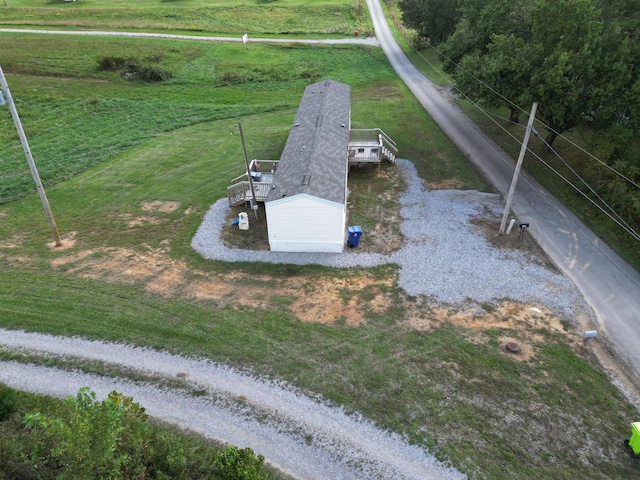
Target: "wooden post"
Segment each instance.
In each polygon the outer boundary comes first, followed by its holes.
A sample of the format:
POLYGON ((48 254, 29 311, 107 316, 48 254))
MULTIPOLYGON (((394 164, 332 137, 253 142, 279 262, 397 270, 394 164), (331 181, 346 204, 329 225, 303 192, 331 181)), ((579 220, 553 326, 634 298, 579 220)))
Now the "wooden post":
POLYGON ((258 220, 257 203, 255 191, 252 177, 249 165, 248 157, 246 149, 245 141, 242 128, 240 122, 238 122, 239 130, 241 138, 244 156, 246 168, 250 186, 252 197, 252 204, 251 206, 255 216, 256 220, 258 220))
POLYGON ((508 194, 505 209, 499 231, 499 235, 503 235, 504 233, 507 220, 511 206, 513 196, 518 179, 520 171, 527 148, 528 142, 532 128, 538 103, 534 101, 526 129, 524 138, 514 173, 508 194))
POLYGON ((28 142, 15 106, 8 86, 1 67, 0 68, 0 85, 6 97, 16 127, 34 180, 42 203, 54 237, 56 247, 62 246, 62 242, 51 210, 47 198, 30 150, 28 142))

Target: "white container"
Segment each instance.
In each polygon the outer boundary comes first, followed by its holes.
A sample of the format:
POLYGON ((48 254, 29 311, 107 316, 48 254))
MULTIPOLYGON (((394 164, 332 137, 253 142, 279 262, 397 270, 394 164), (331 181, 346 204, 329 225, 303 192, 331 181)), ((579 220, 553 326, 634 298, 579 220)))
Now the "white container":
POLYGON ((243 212, 239 213, 239 221, 238 225, 240 230, 248 230, 249 228, 249 223, 248 216, 246 212, 243 212))

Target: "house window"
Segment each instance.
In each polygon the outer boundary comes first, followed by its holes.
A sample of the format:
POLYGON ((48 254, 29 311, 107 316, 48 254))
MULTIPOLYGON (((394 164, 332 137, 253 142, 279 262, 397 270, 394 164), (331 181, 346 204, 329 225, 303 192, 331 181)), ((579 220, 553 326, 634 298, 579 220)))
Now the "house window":
POLYGON ((358 148, 358 153, 364 153, 365 151, 365 149, 363 148, 358 148))
POLYGON ((371 151, 372 154, 377 154, 378 152, 378 148, 373 148, 371 151))

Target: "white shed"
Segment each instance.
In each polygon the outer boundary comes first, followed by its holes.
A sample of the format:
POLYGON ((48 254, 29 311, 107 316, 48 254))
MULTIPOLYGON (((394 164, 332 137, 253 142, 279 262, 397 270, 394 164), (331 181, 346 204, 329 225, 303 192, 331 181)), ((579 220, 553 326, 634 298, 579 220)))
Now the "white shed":
POLYGON ((343 252, 345 239, 348 162, 348 154, 350 134, 350 86, 329 79, 306 87, 290 133, 273 179, 273 183, 265 202, 269 243, 272 251, 305 252, 343 252))

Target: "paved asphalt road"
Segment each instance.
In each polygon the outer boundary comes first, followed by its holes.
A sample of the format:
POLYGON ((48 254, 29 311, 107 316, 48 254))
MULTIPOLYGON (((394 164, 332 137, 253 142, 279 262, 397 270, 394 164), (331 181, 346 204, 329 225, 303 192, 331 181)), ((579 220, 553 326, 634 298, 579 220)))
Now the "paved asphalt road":
MULTIPOLYGON (((512 205, 512 209, 521 223, 530 223, 528 231, 563 272, 572 279, 596 314, 599 324, 596 329, 604 332, 611 341, 617 354, 636 374, 640 376, 640 274, 616 254, 572 213, 545 189, 533 180, 526 177, 520 177, 512 205)), ((515 162, 479 130, 448 96, 432 83, 408 60, 391 34, 378 0, 367 0, 378 39, 394 69, 442 129, 500 193, 506 197, 513 174, 515 162)))

